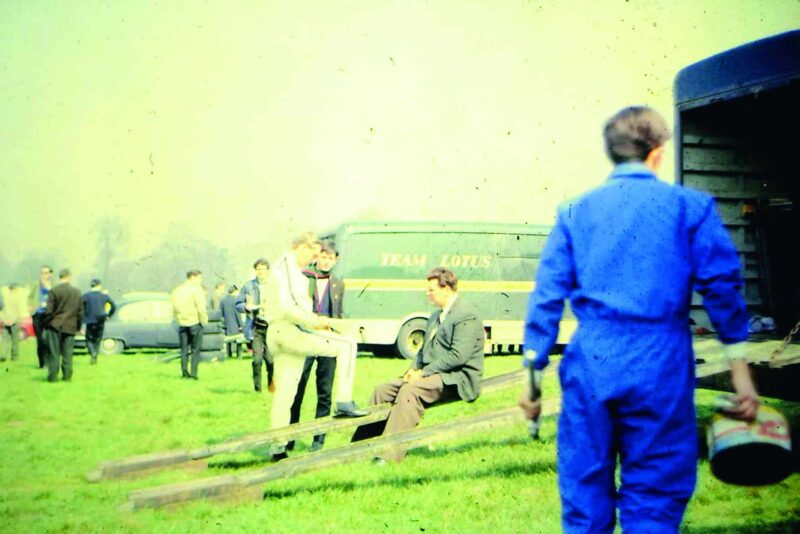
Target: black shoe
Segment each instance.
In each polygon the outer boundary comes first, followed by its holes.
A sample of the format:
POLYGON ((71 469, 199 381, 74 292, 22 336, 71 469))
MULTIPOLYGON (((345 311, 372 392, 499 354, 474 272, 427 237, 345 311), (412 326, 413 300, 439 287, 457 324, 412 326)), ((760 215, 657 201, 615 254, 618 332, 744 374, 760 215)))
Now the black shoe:
POLYGON ((317 452, 323 449, 324 444, 325 443, 320 441, 314 440, 310 448, 310 452, 317 452))
POLYGON ((189 378, 193 380, 199 380, 198 376, 196 375, 190 375, 189 378))
POLYGON ((361 417, 365 416, 369 414, 369 410, 363 409, 358 408, 354 401, 347 402, 337 402, 335 409, 335 416, 342 417, 361 417))
POLYGON ((262 391, 262 387, 259 385, 254 385, 254 391, 257 393, 261 393, 262 391))
POLYGON ((276 462, 283 460, 288 458, 288 454, 286 452, 282 452, 280 453, 272 454, 272 460, 276 462))
POLYGON ((191 375, 187 372, 189 371, 182 371, 182 378, 187 379, 191 377, 191 375))

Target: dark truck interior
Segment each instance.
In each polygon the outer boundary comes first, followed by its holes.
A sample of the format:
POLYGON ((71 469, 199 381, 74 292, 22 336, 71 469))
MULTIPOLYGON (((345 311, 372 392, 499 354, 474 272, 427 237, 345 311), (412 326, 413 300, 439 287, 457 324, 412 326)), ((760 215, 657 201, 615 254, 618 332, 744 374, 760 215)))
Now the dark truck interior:
MULTIPOLYGON (((677 174, 679 181, 688 186, 707 191, 716 197, 721 215, 735 242, 744 266, 745 295, 751 316, 771 317, 776 325, 772 336, 784 337, 800 318, 800 170, 798 161, 800 134, 800 30, 751 43, 712 57, 683 69, 675 82, 676 112, 677 174)), ((697 308, 697 324, 704 324, 708 320, 697 308)))

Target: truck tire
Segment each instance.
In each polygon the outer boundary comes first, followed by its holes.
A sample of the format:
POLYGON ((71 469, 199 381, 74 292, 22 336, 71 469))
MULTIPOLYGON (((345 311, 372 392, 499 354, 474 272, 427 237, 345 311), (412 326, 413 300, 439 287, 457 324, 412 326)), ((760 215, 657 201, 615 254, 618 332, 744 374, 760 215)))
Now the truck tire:
POLYGON ((224 335, 220 334, 204 334, 202 340, 201 351, 221 351, 223 347, 224 343, 224 335))
POLYGON ((223 333, 223 323, 215 321, 206 323, 203 327, 203 331, 204 335, 219 334, 223 333))
POLYGON ((101 342, 99 348, 100 354, 107 355, 115 355, 120 354, 124 351, 125 346, 122 340, 110 338, 104 338, 101 342))
POLYGON ((397 355, 406 359, 412 359, 416 357, 417 353, 423 345, 427 320, 420 318, 416 318, 410 320, 403 324, 399 331, 395 347, 397 355))

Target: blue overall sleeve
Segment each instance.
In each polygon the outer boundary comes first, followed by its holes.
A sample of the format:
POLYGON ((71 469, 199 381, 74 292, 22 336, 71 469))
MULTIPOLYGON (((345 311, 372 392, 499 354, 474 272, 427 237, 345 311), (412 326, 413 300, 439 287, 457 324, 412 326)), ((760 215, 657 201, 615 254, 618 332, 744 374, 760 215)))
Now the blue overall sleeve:
MULTIPOLYGON (((575 271, 571 243, 563 212, 559 212, 556 223, 544 247, 536 277, 536 285, 529 298, 524 337, 524 352, 533 351, 536 355, 533 365, 535 369, 542 370, 548 365, 550 352, 557 338, 560 320, 564 309, 564 300, 569 297, 575 285, 575 271)), ((527 367, 531 363, 526 359, 524 363, 527 367)))
POLYGON ((748 317, 745 302, 741 293, 743 283, 740 271, 740 263, 736 249, 717 212, 714 201, 708 198, 693 237, 692 254, 694 288, 703 298, 703 303, 721 342, 727 345, 747 340, 748 335, 748 317))

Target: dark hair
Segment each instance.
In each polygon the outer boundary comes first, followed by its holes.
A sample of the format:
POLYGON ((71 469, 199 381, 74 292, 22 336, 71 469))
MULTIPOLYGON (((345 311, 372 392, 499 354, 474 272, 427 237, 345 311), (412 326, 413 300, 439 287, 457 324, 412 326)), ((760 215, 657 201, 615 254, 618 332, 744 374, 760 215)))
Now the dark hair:
POLYGON ((90 287, 92 287, 93 288, 101 285, 101 280, 100 280, 96 278, 90 281, 90 287))
POLYGON ((20 286, 19 285, 19 284, 15 282, 13 282, 9 284, 8 287, 9 290, 13 290, 20 286))
POLYGON ((669 129, 665 121, 657 112, 650 108, 642 106, 626 107, 618 112, 605 123, 604 130, 605 149, 608 156, 614 163, 621 163, 635 161, 645 161, 649 153, 653 150, 664 145, 671 136, 669 129))
POLYGON ((227 293, 233 293, 237 291, 238 289, 238 287, 234 284, 230 286, 229 286, 227 291, 229 292, 227 293))
POLYGON ((71 274, 70 270, 66 268, 64 268, 59 271, 59 279, 63 279, 69 277, 71 274))
POLYGON ((329 241, 321 241, 321 248, 320 253, 326 253, 338 257, 339 254, 335 247, 333 243, 329 241))
POLYGON ((437 280, 439 287, 449 286, 452 290, 456 291, 457 289, 458 279, 454 272, 442 267, 437 267, 430 271, 425 280, 437 280))
POLYGON ((259 265, 263 265, 267 267, 269 270, 270 266, 270 265, 267 259, 263 258, 258 258, 254 263, 252 268, 257 269, 259 265))
POLYGON ((43 269, 47 269, 51 275, 53 273, 53 269, 51 266, 47 265, 42 265, 44 266, 41 266, 40 270, 43 269))
POLYGON ((187 279, 196 276, 200 275, 203 273, 201 271, 195 269, 188 271, 187 274, 186 273, 187 279))

